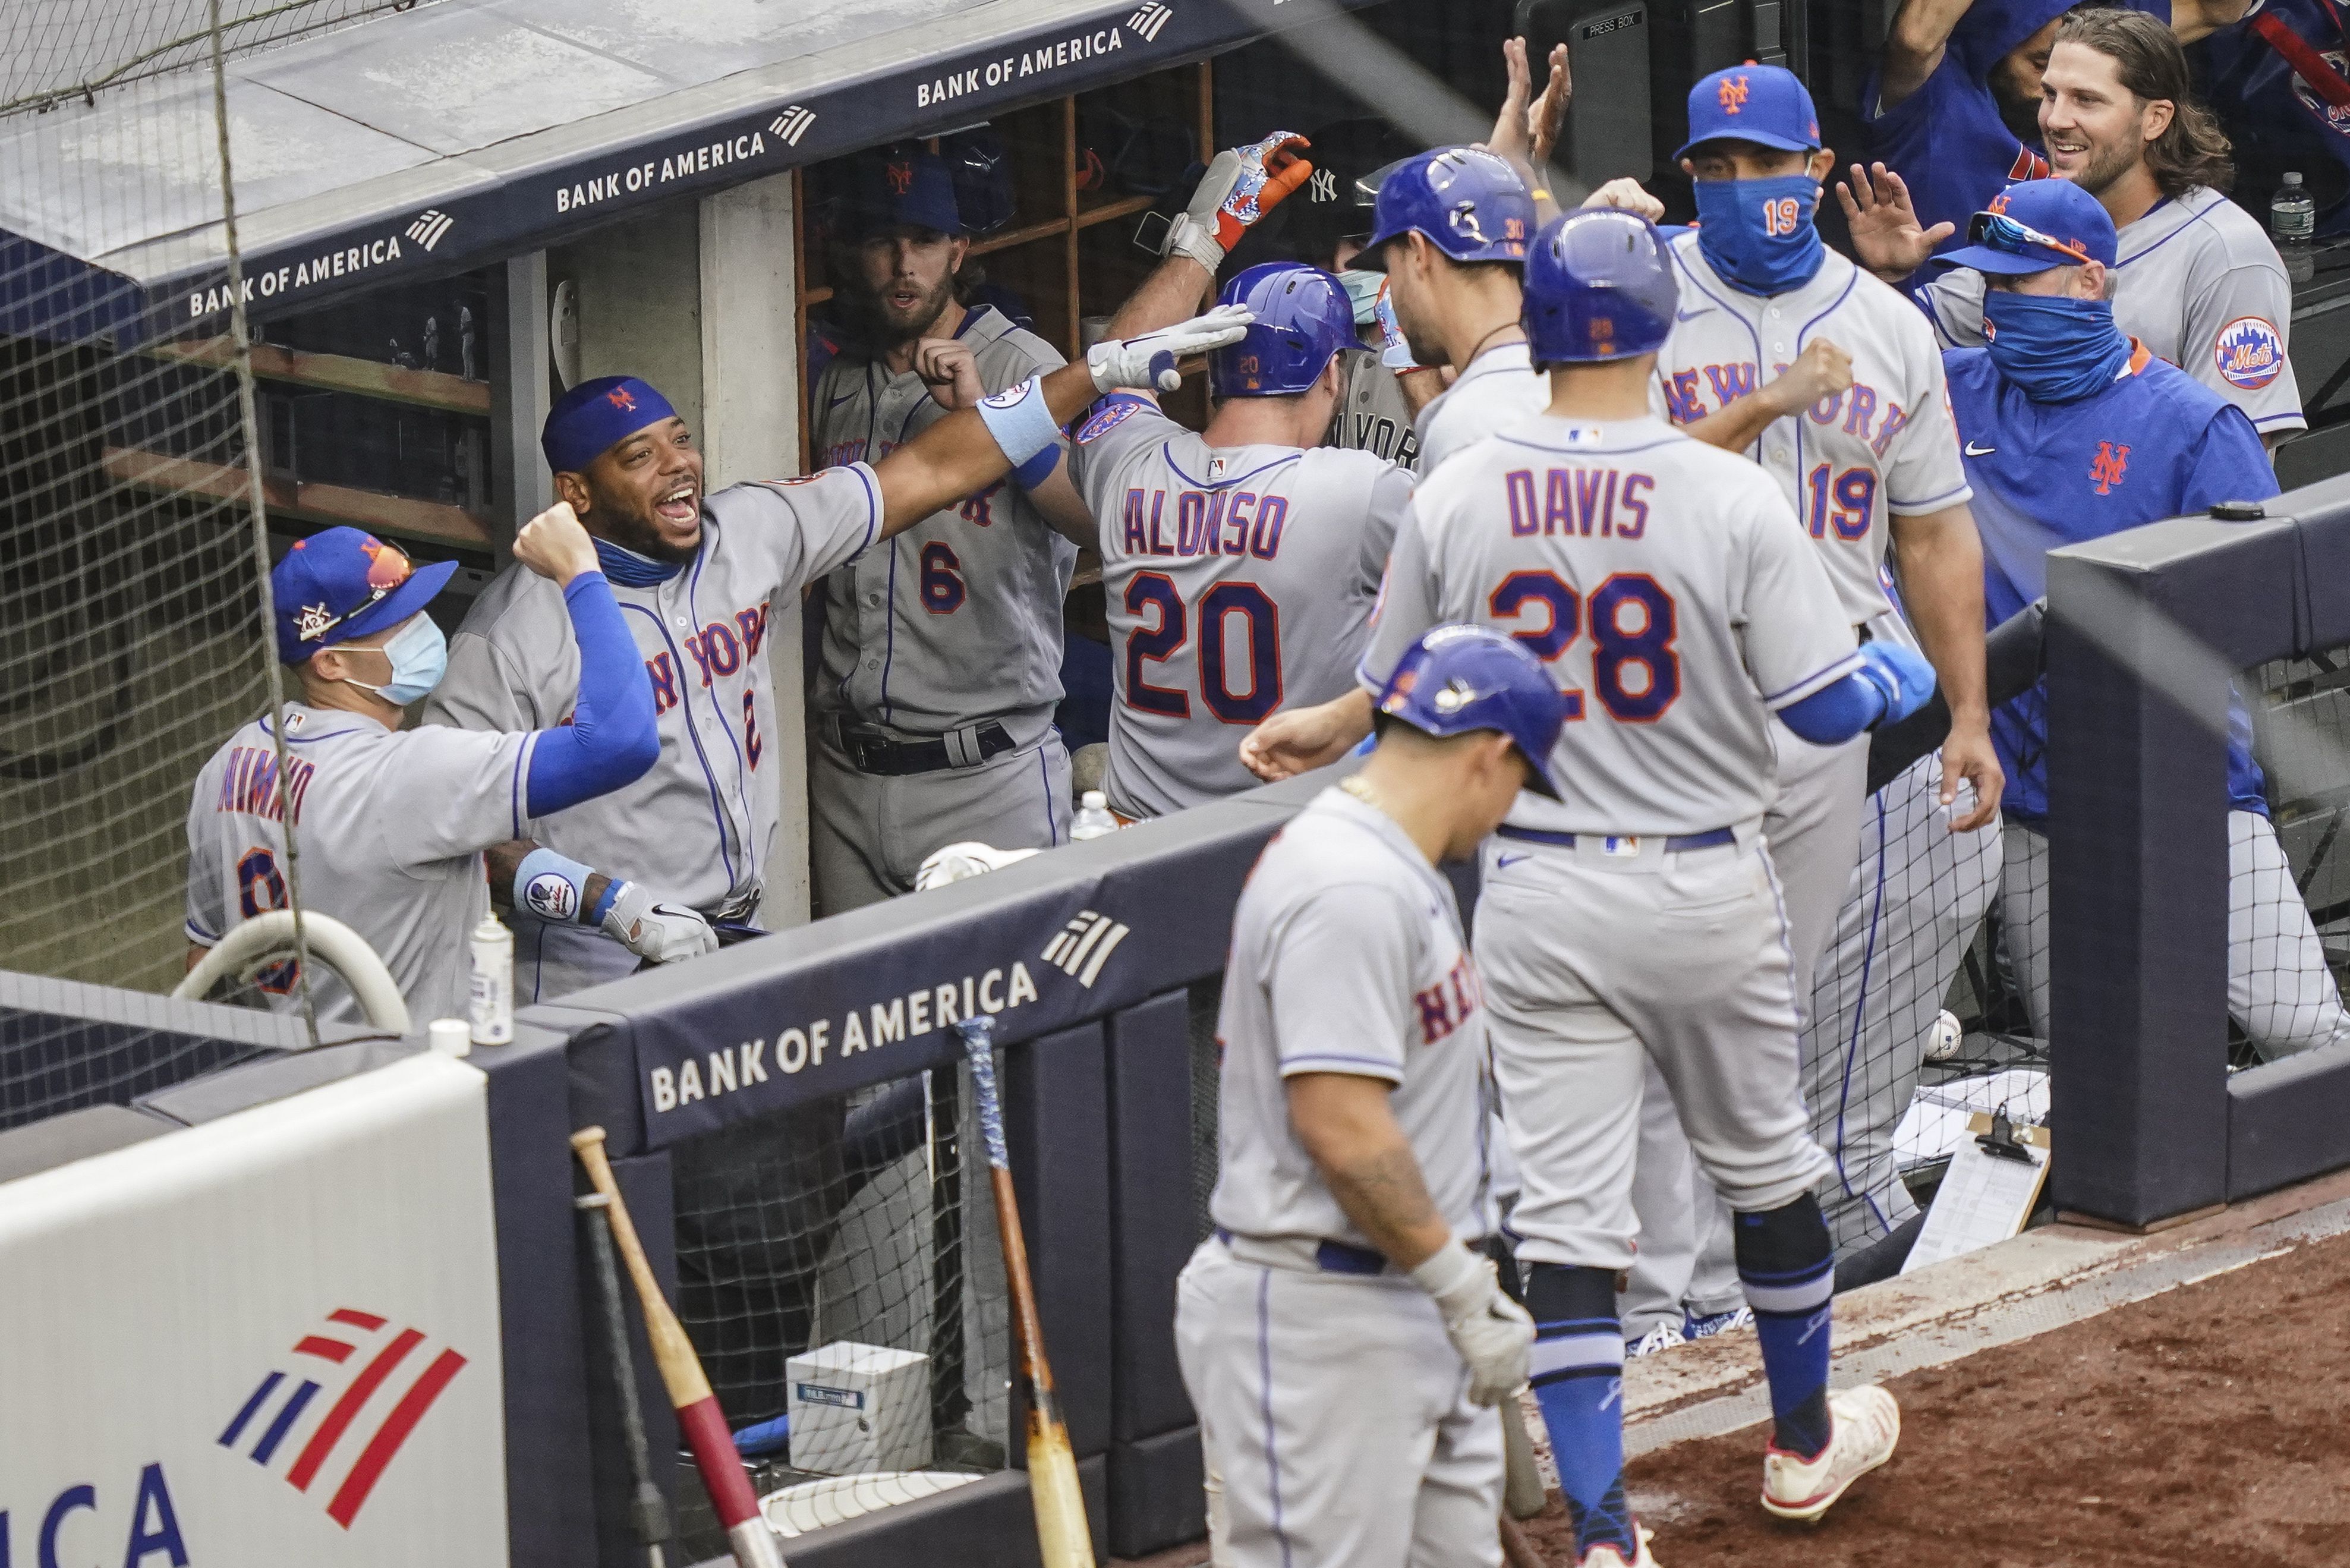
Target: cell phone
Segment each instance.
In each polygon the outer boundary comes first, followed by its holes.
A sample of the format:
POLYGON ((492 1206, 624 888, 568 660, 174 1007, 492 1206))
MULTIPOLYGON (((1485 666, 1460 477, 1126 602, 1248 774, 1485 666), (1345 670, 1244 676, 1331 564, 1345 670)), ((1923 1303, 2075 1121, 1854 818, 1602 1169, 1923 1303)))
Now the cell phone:
POLYGON ((1595 187, 1618 176, 1648 181, 1654 171, 1649 90, 1649 0, 1519 0, 1513 16, 1517 35, 1524 36, 1534 88, 1538 93, 1548 78, 1547 58, 1555 44, 1567 43, 1574 88, 1567 121, 1554 160, 1585 186, 1595 187))

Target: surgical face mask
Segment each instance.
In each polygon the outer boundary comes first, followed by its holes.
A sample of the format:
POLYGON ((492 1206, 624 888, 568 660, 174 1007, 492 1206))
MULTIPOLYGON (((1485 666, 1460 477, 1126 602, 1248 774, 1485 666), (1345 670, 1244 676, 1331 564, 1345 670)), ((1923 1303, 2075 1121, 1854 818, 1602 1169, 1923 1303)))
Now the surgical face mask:
POLYGON ((371 692, 391 705, 403 708, 421 699, 437 686, 446 670, 447 649, 444 635, 428 615, 421 613, 411 618, 380 650, 391 660, 391 680, 379 687, 346 677, 344 682, 371 692))
POLYGON ((1700 181, 1694 183, 1700 250, 1717 274, 1742 291, 1766 296, 1786 292, 1809 281, 1822 265, 1825 248, 1814 221, 1820 188, 1807 172, 1756 180, 1700 181))
POLYGON ((1349 268, 1338 271, 1336 275, 1349 296, 1355 321, 1358 327, 1371 324, 1375 317, 1376 303, 1385 276, 1381 273, 1349 268))
POLYGON ((2060 296, 2033 296, 1992 288, 1984 294, 1983 307, 1987 352, 1997 369, 2035 403, 2065 403, 2084 399, 2110 384, 2131 355, 2129 340, 2116 326, 2111 302, 2060 296))

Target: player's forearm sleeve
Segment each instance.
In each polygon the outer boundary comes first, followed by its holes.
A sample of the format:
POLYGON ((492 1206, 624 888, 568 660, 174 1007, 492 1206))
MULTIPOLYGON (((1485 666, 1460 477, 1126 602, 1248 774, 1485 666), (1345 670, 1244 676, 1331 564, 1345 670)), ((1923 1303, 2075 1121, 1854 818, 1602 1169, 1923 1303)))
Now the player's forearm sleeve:
POLYGON ((580 654, 579 687, 571 723, 541 732, 531 758, 527 778, 528 815, 540 817, 608 793, 637 779, 657 761, 660 745, 650 681, 605 576, 598 571, 576 576, 564 594, 580 654))
POLYGON ((1858 734, 1884 714, 1885 701, 1882 692, 1855 671, 1806 697, 1779 710, 1779 717, 1799 737, 1815 745, 1836 745, 1858 734))

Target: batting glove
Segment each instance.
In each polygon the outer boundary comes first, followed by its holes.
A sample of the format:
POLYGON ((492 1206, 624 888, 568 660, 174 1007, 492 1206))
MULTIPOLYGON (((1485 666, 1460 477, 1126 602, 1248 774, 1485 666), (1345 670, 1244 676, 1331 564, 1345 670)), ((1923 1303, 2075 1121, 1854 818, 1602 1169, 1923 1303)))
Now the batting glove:
POLYGON ((1924 706, 1935 690, 1936 679, 1932 665, 1919 653, 1901 644, 1883 640, 1866 643, 1861 649, 1861 678, 1878 690, 1886 704, 1879 724, 1891 723, 1909 716, 1924 706))
POLYGON ((1218 306, 1202 315, 1164 329, 1127 339, 1103 339, 1087 351, 1087 361, 1099 392, 1128 388, 1172 393, 1181 385, 1179 359, 1238 342, 1255 317, 1244 306, 1218 306))
POLYGON ((1245 233, 1311 176, 1314 165, 1293 151, 1311 145, 1302 135, 1278 130, 1254 145, 1219 152, 1210 164, 1186 212, 1170 223, 1159 254, 1186 255, 1213 273, 1245 233))
POLYGON ((1000 869, 1040 853, 1036 848, 997 849, 980 841, 963 841, 945 846, 926 857, 919 866, 915 880, 915 891, 928 890, 1000 869))
POLYGON ((1397 319, 1390 296, 1388 281, 1383 275, 1376 299, 1374 316, 1381 334, 1383 344, 1380 362, 1384 367, 1399 373, 1420 369, 1397 319))
POLYGON ((720 945, 716 933, 700 912, 681 905, 656 903, 650 890, 633 881, 621 884, 601 922, 602 929, 630 950, 653 962, 673 962, 715 951, 720 945))
POLYGON ((1411 1271, 1411 1279, 1435 1300, 1448 1336, 1470 1370, 1469 1398, 1481 1407, 1496 1406, 1527 1381, 1535 1325, 1526 1312, 1501 1291, 1495 1263, 1455 1239, 1411 1271))

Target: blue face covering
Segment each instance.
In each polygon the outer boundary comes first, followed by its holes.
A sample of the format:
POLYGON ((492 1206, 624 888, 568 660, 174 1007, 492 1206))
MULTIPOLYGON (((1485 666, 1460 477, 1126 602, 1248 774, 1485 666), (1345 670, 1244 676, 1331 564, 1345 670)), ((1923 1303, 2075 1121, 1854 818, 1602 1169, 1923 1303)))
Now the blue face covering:
POLYGON ((2111 302, 1986 290, 1983 302, 1986 346, 1993 365, 2033 402, 2064 403, 2084 399, 2110 384, 2130 358, 2130 342, 2116 327, 2111 302))
POLYGON ((636 587, 653 587, 676 576, 683 568, 680 565, 653 559, 600 538, 594 538, 592 542, 604 574, 610 582, 636 587))
POLYGON ((345 682, 372 692, 390 704, 403 708, 418 701, 433 690, 445 673, 447 652, 445 637, 428 615, 420 613, 410 619, 380 650, 391 660, 391 680, 379 687, 345 677, 345 682))
POLYGON ((1348 295, 1357 326, 1367 326, 1374 320, 1378 296, 1385 277, 1385 274, 1350 268, 1338 271, 1336 275, 1348 295))
POLYGON ((1723 279, 1743 292, 1766 296, 1786 292, 1809 281, 1822 265, 1825 248, 1814 221, 1820 187, 1806 172, 1758 180, 1700 181, 1693 185, 1699 220, 1698 243, 1704 258, 1723 279))

